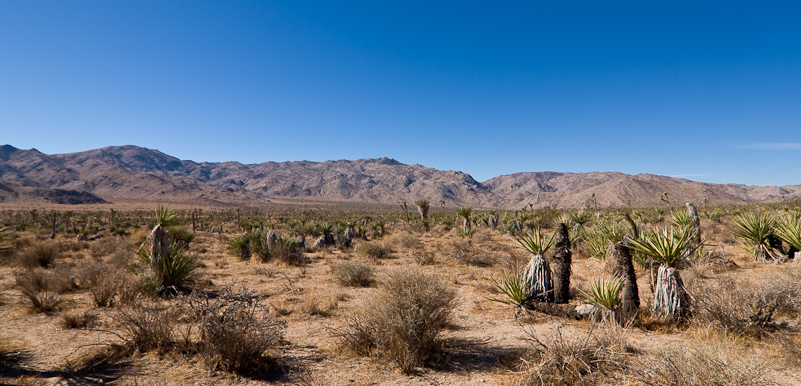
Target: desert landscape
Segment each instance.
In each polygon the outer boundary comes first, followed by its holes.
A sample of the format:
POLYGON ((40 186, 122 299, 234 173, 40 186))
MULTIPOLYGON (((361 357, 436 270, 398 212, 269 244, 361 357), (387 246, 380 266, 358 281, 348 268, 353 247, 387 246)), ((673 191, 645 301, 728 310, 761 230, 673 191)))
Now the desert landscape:
POLYGON ((793 187, 720 186, 658 176, 629 176, 618 173, 569 174, 555 173, 503 176, 479 184, 468 175, 380 160, 254 165, 192 163, 137 147, 116 147, 82 153, 50 156, 5 145, 0 162, 4 195, 0 210, 2 330, 0 334, 0 383, 12 385, 210 385, 214 384, 351 385, 788 385, 801 383, 799 321, 801 269, 795 254, 801 247, 801 208, 793 187))
POLYGON ((1 2, 0 24, 0 386, 180 386, 187 385, 410 386, 481 385, 738 386, 801 385, 801 108, 801 47, 798 2, 635 2, 325 1, 66 0, 1 2))

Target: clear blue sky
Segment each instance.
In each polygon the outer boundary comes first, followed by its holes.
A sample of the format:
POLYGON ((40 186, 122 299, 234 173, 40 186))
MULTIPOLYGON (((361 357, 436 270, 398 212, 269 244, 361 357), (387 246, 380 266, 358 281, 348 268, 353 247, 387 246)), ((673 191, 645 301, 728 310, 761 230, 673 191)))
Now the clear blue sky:
POLYGON ((551 1, 477 2, 289 1, 8 1, 0 3, 0 142, 50 153, 76 152, 112 145, 132 144, 157 149, 182 159, 255 163, 267 161, 347 159, 388 156, 405 163, 463 171, 482 181, 501 174, 530 171, 655 173, 709 182, 760 185, 801 184, 801 10, 799 2, 651 2, 551 1))

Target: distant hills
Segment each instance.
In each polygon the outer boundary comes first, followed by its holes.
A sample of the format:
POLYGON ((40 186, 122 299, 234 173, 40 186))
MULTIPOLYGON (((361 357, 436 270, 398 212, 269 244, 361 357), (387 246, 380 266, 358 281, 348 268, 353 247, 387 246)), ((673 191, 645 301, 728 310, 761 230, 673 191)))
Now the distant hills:
POLYGON ((416 199, 427 198, 434 206, 444 201, 447 206, 468 205, 481 208, 519 208, 531 204, 535 206, 581 207, 593 204, 593 193, 598 206, 631 206, 640 207, 662 205, 658 197, 667 191, 671 202, 678 204, 688 201, 699 203, 706 197, 714 204, 741 204, 777 200, 782 196, 795 197, 801 195, 801 185, 769 187, 694 182, 684 179, 648 174, 630 175, 614 172, 573 173, 531 172, 500 176, 480 183, 469 175, 458 171, 445 171, 419 165, 407 165, 389 158, 311 162, 307 161, 249 164, 234 162, 210 163, 181 160, 155 150, 134 146, 116 146, 76 153, 48 155, 35 150, 21 150, 9 145, 0 146, 0 202, 20 202, 70 204, 117 202, 169 202, 202 205, 246 203, 256 205, 267 200, 307 200, 396 204, 405 199, 411 205, 416 199))

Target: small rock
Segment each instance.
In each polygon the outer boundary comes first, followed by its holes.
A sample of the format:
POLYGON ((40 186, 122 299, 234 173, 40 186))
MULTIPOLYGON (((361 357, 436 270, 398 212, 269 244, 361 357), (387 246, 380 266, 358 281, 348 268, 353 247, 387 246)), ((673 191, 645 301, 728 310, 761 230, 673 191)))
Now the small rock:
POLYGON ((594 305, 588 304, 583 304, 578 306, 577 306, 575 310, 578 314, 579 316, 584 317, 588 317, 592 314, 595 309, 594 305))

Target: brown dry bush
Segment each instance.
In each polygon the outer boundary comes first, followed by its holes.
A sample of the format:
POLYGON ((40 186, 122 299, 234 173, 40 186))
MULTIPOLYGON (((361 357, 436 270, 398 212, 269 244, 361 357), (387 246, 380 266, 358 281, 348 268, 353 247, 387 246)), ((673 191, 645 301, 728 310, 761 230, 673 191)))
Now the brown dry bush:
POLYGON ((356 249, 357 253, 365 257, 372 259, 377 259, 388 258, 391 252, 391 248, 387 244, 380 242, 366 242, 360 244, 356 249))
POLYGON ((497 262, 498 258, 497 253, 488 251, 481 250, 473 244, 472 240, 464 239, 451 240, 445 247, 444 254, 449 258, 466 265, 470 266, 487 267, 492 266, 497 262))
POLYGON ((334 276, 341 285, 357 287, 367 287, 373 282, 373 270, 369 265, 357 260, 353 260, 349 261, 343 261, 338 263, 331 269, 334 276))
POLYGON ((177 325, 176 311, 172 308, 161 306, 147 305, 140 302, 128 308, 118 310, 114 318, 119 324, 123 332, 123 336, 138 352, 145 352, 156 350, 163 353, 173 348, 177 342, 175 338, 177 325))
POLYGON ((523 356, 523 369, 526 373, 518 382, 519 386, 546 385, 591 385, 620 383, 628 370, 628 355, 636 352, 619 333, 618 329, 610 329, 601 334, 594 332, 592 324, 586 334, 571 338, 565 337, 561 329, 562 325, 558 325, 553 335, 544 341, 527 331, 532 347, 523 356))
POLYGON ((16 285, 23 296, 29 300, 33 308, 39 312, 49 313, 57 310, 64 304, 64 300, 59 294, 63 289, 63 284, 61 278, 52 272, 41 268, 33 268, 26 271, 16 276, 16 285))
POLYGON ((282 329, 286 326, 284 321, 268 317, 268 309, 258 296, 244 288, 235 293, 231 287, 224 287, 217 299, 198 299, 190 300, 191 309, 197 317, 201 338, 198 345, 200 354, 209 370, 217 369, 244 373, 265 370, 271 359, 263 355, 266 351, 275 347, 282 341, 282 329))
POLYGON ((39 267, 48 268, 56 259, 60 257, 62 252, 60 244, 53 241, 34 241, 31 245, 23 250, 18 256, 18 261, 20 265, 29 268, 39 267))
POLYGON ((97 315, 88 311, 76 312, 78 311, 72 311, 66 313, 62 315, 61 326, 66 329, 75 329, 90 328, 94 327, 97 323, 98 318, 97 315))
POLYGON ((400 232, 391 235, 387 241, 393 249, 400 251, 408 251, 413 250, 420 246, 420 242, 419 237, 415 234, 408 232, 400 232))
POLYGON ((786 278, 756 285, 736 281, 730 277, 719 277, 714 279, 696 283, 693 293, 696 301, 693 308, 694 321, 701 326, 710 325, 730 333, 744 334, 756 337, 763 337, 778 327, 773 318, 774 314, 781 313, 796 315, 801 309, 801 285, 796 282, 786 278))
POLYGON ((661 350, 642 358, 632 365, 633 378, 645 385, 652 386, 684 386, 707 385, 763 386, 776 385, 771 376, 772 371, 763 359, 747 355, 742 347, 738 345, 736 341, 716 340, 711 342, 703 341, 694 341, 689 347, 680 349, 676 348, 661 350))
POLYGON ((377 353, 390 359, 405 373, 412 373, 414 369, 436 359, 443 351, 444 340, 440 336, 448 324, 455 305, 456 294, 445 283, 434 276, 413 268, 402 268, 392 272, 381 280, 379 292, 367 299, 358 313, 350 319, 345 331, 335 332, 345 345, 359 355, 367 355, 377 353))

